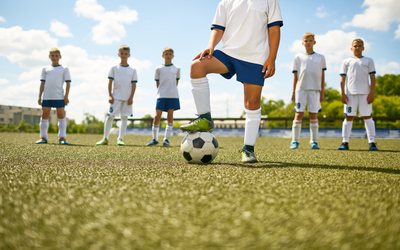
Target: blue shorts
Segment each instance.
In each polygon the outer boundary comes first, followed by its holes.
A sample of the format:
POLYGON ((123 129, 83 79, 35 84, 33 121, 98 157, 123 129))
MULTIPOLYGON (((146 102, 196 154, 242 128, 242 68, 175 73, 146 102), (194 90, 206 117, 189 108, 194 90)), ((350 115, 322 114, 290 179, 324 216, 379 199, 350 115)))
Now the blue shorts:
POLYGON ((167 111, 172 109, 174 110, 178 110, 180 109, 180 105, 179 98, 158 98, 157 101, 156 106, 156 110, 161 110, 167 112, 167 111))
POLYGON ((237 77, 237 81, 244 83, 249 83, 264 86, 264 79, 265 73, 262 73, 263 65, 251 63, 236 59, 227 55, 221 51, 217 50, 213 52, 213 56, 223 63, 228 69, 230 73, 220 74, 227 79, 231 79, 236 73, 237 77))
POLYGON ((65 107, 65 103, 63 99, 61 100, 43 100, 42 103, 42 107, 50 107, 59 108, 63 108, 65 107))

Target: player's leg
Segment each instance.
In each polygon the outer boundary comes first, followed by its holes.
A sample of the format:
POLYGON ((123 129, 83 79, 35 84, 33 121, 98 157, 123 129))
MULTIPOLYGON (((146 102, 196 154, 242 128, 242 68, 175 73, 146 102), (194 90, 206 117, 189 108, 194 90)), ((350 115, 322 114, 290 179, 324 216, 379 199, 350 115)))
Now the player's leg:
POLYGON ((181 126, 182 131, 213 131, 213 124, 211 116, 210 97, 210 92, 208 80, 206 75, 210 73, 215 73, 224 74, 229 72, 227 66, 214 56, 210 58, 206 57, 201 60, 198 59, 192 62, 191 65, 190 74, 192 86, 192 92, 196 107, 199 118, 191 122, 190 124, 181 126))
POLYGON ((165 131, 165 137, 163 142, 163 146, 169 146, 169 139, 172 133, 173 125, 173 113, 175 109, 168 109, 167 112, 167 125, 165 131))
MULTIPOLYGON (((59 142, 61 144, 68 144, 68 142, 66 140, 66 136, 67 124, 65 116, 65 108, 63 107, 58 107, 57 110, 58 124, 59 134, 58 132, 59 142)), ((64 102, 63 99, 62 102, 64 102)))
POLYGON ((307 98, 306 93, 305 91, 296 91, 295 94, 295 116, 292 127, 292 141, 290 147, 290 149, 297 149, 299 145, 300 133, 301 133, 302 121, 304 114, 307 102, 307 98))
POLYGON ((357 107, 358 100, 357 96, 354 96, 350 94, 348 94, 348 100, 347 104, 344 105, 344 114, 346 117, 344 121, 343 120, 342 130, 342 134, 343 140, 341 146, 337 149, 342 150, 348 150, 349 148, 349 140, 351 133, 354 118, 357 114, 357 110, 358 106, 357 107))
POLYGON ((96 145, 108 145, 108 142, 109 134, 113 124, 113 122, 115 115, 120 113, 120 105, 121 105, 120 101, 116 100, 114 100, 114 103, 110 105, 109 111, 107 115, 106 119, 104 123, 104 134, 103 139, 97 142, 96 145))
POLYGON ((319 149, 318 142, 318 133, 319 127, 317 113, 311 113, 310 111, 309 115, 310 121, 310 141, 311 149, 319 149))
POLYGON ((377 151, 378 149, 375 143, 375 137, 376 133, 375 128, 375 123, 372 117, 372 103, 368 105, 367 98, 368 95, 362 95, 364 96, 360 96, 359 105, 359 112, 361 117, 362 115, 364 122, 365 126, 369 145, 369 149, 373 151, 377 151))
POLYGON ((119 129, 119 135, 117 139, 117 145, 121 146, 125 146, 125 144, 123 140, 123 138, 126 133, 128 121, 128 116, 132 116, 133 114, 133 109, 132 105, 128 105, 128 102, 126 101, 120 101, 121 104, 120 109, 121 123, 119 129))
MULTIPOLYGON (((161 119, 162 113, 163 111, 160 109, 156 109, 156 113, 154 119, 153 118, 152 133, 152 141, 147 144, 149 146, 153 146, 158 145, 159 127, 161 119)), ((157 102, 157 108, 159 108, 159 104, 157 102)))
POLYGON ((49 120, 51 109, 51 107, 47 107, 45 104, 46 99, 45 101, 44 99, 42 106, 42 115, 40 121, 40 139, 37 141, 35 142, 38 144, 42 144, 47 143, 48 135, 49 120))

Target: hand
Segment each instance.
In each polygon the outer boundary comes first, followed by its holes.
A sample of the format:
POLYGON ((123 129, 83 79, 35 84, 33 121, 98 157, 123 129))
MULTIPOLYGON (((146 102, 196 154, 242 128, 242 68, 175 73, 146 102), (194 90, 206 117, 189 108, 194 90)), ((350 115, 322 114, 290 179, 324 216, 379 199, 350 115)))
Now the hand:
POLYGON ((275 60, 268 58, 264 64, 262 71, 263 73, 266 72, 264 78, 265 79, 271 77, 275 74, 275 60))
POLYGON ((68 96, 67 98, 65 95, 64 100, 65 105, 68 105, 69 101, 68 96))
POLYGON ((40 98, 39 96, 38 103, 41 107, 42 104, 42 100, 41 97, 40 98))
POLYGON ((374 93, 370 93, 369 95, 368 93, 367 100, 368 104, 370 104, 374 102, 374 93))
POLYGON ((346 94, 342 94, 342 103, 347 104, 348 102, 348 98, 346 94))
POLYGON ((109 99, 109 103, 112 104, 114 103, 114 100, 113 96, 110 96, 109 99))
POLYGON ((295 102, 295 93, 294 91, 291 98, 292 102, 295 102))
POLYGON ((324 100, 324 92, 320 92, 320 102, 323 102, 324 100))
POLYGON ((128 99, 127 103, 128 105, 132 105, 133 103, 133 99, 129 98, 131 99, 128 99))
POLYGON ((206 49, 199 53, 193 60, 193 61, 198 59, 201 60, 205 58, 206 57, 210 58, 209 59, 211 58, 214 51, 214 48, 206 48, 206 49))

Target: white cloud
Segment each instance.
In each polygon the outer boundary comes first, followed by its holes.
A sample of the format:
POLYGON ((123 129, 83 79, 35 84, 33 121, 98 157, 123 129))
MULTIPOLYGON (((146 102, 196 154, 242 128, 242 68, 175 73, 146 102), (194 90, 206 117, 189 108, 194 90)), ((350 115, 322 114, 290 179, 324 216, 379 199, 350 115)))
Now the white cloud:
POLYGON ((390 63, 382 64, 376 63, 376 70, 378 75, 391 74, 400 74, 400 63, 396 62, 388 62, 390 63))
MULTIPOLYGON (((343 29, 351 26, 365 28, 375 30, 384 31, 388 31, 391 23, 400 21, 400 0, 365 0, 362 6, 368 8, 361 14, 356 14, 351 21, 343 24, 343 29)), ((397 38, 397 32, 396 35, 397 38)))
POLYGON ((317 9, 316 16, 320 18, 323 18, 327 16, 328 14, 325 9, 325 7, 321 6, 323 7, 317 7, 317 9))
POLYGON ((395 37, 396 39, 400 39, 400 23, 398 27, 398 28, 395 33, 395 37))
POLYGON ((6 22, 6 19, 4 17, 0 16, 0 22, 6 22))
POLYGON ((115 42, 119 42, 122 38, 126 36, 126 30, 123 24, 130 24, 133 22, 138 20, 138 14, 136 10, 132 10, 125 6, 121 6, 119 12, 111 11, 106 11, 104 7, 98 4, 96 0, 78 0, 76 4, 74 9, 78 16, 81 16, 95 20, 101 22, 92 28, 92 40, 99 44, 111 44, 115 42))
POLYGON ((9 83, 9 80, 0 78, 0 85, 5 85, 9 83))
POLYGON ((61 21, 56 20, 52 20, 50 24, 50 31, 54 33, 55 33, 55 35, 62 37, 73 37, 72 33, 69 32, 69 28, 66 24, 59 22, 61 21))

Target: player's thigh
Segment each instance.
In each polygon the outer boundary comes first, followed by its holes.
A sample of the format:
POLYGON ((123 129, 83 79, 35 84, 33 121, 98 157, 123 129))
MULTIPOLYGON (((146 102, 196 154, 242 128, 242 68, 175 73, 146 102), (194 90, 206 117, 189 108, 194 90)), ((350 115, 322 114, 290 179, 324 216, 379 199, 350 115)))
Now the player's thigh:
POLYGON ((358 108, 360 116, 365 117, 373 116, 372 115, 372 103, 370 104, 368 104, 367 97, 369 95, 361 95, 359 96, 358 105, 359 108, 358 108))
POLYGON ((51 107, 42 107, 42 119, 49 119, 51 111, 51 107))
POLYGON ((63 108, 57 108, 57 116, 60 120, 61 119, 65 118, 65 108, 61 107, 63 108))
POLYGON ((114 103, 110 104, 110 106, 108 114, 110 116, 116 116, 120 114, 121 114, 121 108, 122 102, 119 100, 114 100, 114 103))
POLYGON ((133 115, 133 105, 128 105, 127 101, 121 101, 121 117, 123 116, 128 117, 133 115))
POLYGON ((200 78, 204 77, 208 74, 211 73, 224 74, 229 72, 228 68, 220 61, 216 58, 213 56, 210 58, 206 57, 200 60, 201 59, 197 59, 191 62, 190 78, 200 78))
POLYGON ((353 95, 349 94, 347 95, 348 99, 347 104, 344 105, 344 114, 347 116, 353 117, 357 115, 358 103, 358 95, 353 95))
POLYGON ((318 113, 321 109, 320 96, 320 92, 318 91, 306 91, 307 93, 307 109, 309 113, 318 113))
POLYGON ((296 91, 295 94, 295 112, 302 112, 304 113, 306 108, 307 102, 307 95, 306 91, 296 91))
POLYGON ((244 104, 246 109, 251 110, 256 110, 260 108, 260 104, 262 89, 263 86, 254 84, 247 83, 243 83, 244 91, 244 104))

